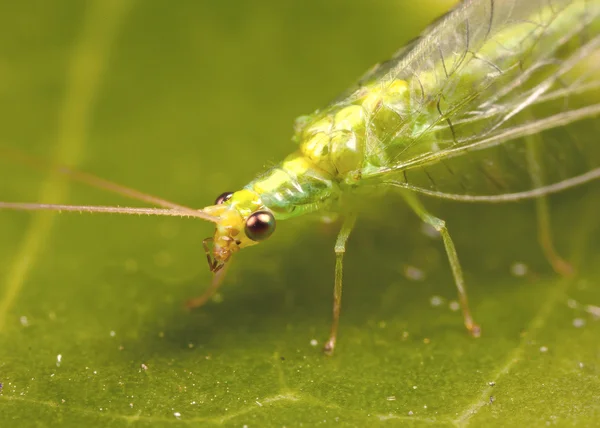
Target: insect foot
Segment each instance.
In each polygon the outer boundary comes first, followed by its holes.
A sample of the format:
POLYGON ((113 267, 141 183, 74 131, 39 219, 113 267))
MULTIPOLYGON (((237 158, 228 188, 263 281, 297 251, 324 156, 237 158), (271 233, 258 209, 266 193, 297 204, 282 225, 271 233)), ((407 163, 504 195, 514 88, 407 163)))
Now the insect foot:
POLYGON ((335 340, 334 338, 330 338, 325 344, 323 348, 323 353, 328 356, 332 356, 334 352, 335 344, 335 340))

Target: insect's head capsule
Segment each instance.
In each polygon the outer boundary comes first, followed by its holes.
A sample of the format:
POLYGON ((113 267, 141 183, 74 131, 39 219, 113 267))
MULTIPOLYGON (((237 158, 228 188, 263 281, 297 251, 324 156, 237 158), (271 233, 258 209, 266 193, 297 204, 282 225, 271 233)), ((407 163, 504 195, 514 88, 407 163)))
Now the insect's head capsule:
POLYGON ((275 218, 272 212, 265 207, 259 195, 256 192, 246 189, 235 192, 227 192, 220 195, 212 206, 206 207, 203 211, 219 218, 212 241, 212 257, 217 264, 227 263, 232 254, 243 248, 257 244, 271 236, 275 229, 275 218))

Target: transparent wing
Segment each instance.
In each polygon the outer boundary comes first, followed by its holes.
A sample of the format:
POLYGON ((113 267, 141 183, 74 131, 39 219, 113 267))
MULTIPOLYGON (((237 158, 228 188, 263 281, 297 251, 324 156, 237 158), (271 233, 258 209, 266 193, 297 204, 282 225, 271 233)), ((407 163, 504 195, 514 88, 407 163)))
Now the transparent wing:
POLYGON ((528 192, 562 182, 577 182, 576 177, 592 177, 600 167, 599 123, 600 103, 600 0, 537 0, 529 1, 507 0, 467 1, 426 31, 420 39, 393 60, 372 71, 362 81, 378 84, 383 90, 397 80, 407 81, 409 93, 408 105, 382 104, 370 114, 370 138, 377 138, 381 144, 370 144, 371 148, 384 146, 386 162, 363 171, 363 179, 392 182, 430 194, 477 195, 489 196, 528 192), (382 134, 379 116, 393 112, 400 118, 382 134))

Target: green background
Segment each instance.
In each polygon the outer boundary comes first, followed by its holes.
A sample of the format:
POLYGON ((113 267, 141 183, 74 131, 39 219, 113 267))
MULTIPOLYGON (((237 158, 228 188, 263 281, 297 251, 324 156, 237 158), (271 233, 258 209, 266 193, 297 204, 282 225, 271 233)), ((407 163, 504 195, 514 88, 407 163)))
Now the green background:
MULTIPOLYGON (((341 329, 335 357, 327 358, 319 350, 330 328, 335 229, 310 217, 282 223, 269 242, 243 252, 236 259, 219 299, 191 313, 182 308, 187 298, 200 294, 210 279, 200 241, 213 233, 211 225, 197 220, 99 215, 0 212, 0 426, 287 426, 590 426, 600 415, 600 322, 569 299, 585 304, 600 304, 600 236, 598 214, 600 188, 594 183, 550 198, 558 248, 578 269, 574 278, 559 278, 546 263, 536 242, 534 205, 530 202, 503 206, 467 205, 426 200, 428 207, 448 223, 464 267, 474 314, 484 331, 477 341, 465 333, 460 313, 448 308, 456 294, 441 242, 423 234, 418 219, 392 194, 371 202, 349 243, 341 329), (528 274, 517 278, 509 268, 517 261, 528 265, 528 274), (413 266, 425 274, 422 280, 408 280, 404 272, 413 266), (431 305, 433 296, 442 297, 443 305, 431 305)), ((77 168, 192 207, 208 206, 220 192, 236 189, 295 148, 290 141, 293 119, 328 103, 373 64, 388 57, 448 6, 450 2, 366 1, 221 2, 213 1, 39 1, 0 3, 0 145, 77 168)), ((23 165, 11 159, 0 159, 0 200, 126 205, 136 203, 23 165)))

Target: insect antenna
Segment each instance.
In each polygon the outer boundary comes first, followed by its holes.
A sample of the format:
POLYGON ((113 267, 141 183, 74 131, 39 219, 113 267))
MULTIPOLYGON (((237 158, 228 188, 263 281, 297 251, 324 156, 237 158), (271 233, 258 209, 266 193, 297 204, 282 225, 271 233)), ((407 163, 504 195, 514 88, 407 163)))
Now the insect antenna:
POLYGON ((67 211, 93 213, 112 213, 121 214, 189 217, 201 218, 208 221, 217 222, 217 218, 198 210, 162 199, 90 174, 76 170, 66 166, 51 163, 10 148, 0 147, 0 157, 9 159, 39 170, 48 170, 53 173, 62 174, 74 180, 90 186, 136 200, 158 206, 164 209, 122 207, 62 205, 53 204, 0 202, 0 209, 22 210, 29 211, 39 210, 54 211, 67 211))
POLYGON ((0 202, 0 210, 37 211, 79 212, 80 213, 106 213, 136 215, 175 216, 176 217, 190 217, 199 218, 216 223, 219 219, 200 210, 174 208, 170 209, 164 208, 149 208, 129 207, 107 206, 73 205, 32 203, 0 202))

